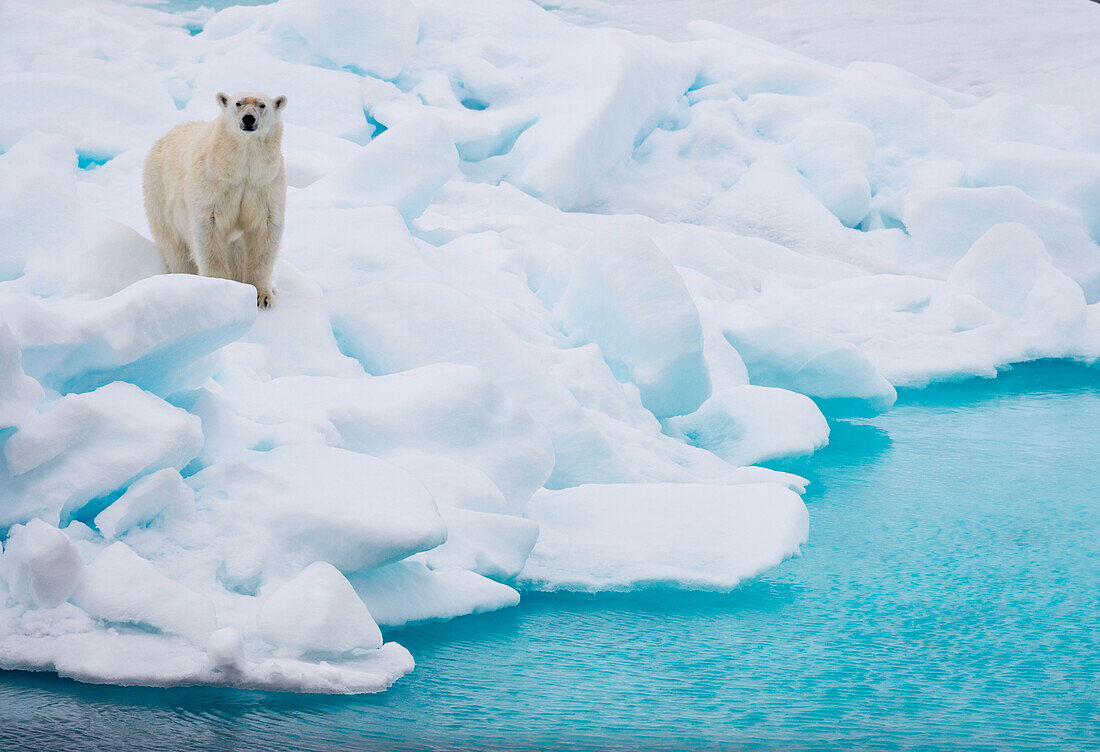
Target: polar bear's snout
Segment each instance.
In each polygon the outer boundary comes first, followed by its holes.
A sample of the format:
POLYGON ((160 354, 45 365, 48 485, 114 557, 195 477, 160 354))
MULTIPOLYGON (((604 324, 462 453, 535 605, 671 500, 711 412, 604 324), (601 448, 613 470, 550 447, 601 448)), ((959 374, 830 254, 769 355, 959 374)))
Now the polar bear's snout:
POLYGON ((255 132, 259 127, 266 111, 266 104, 263 100, 252 97, 246 97, 238 99, 235 104, 235 112, 240 130, 247 132, 255 132))

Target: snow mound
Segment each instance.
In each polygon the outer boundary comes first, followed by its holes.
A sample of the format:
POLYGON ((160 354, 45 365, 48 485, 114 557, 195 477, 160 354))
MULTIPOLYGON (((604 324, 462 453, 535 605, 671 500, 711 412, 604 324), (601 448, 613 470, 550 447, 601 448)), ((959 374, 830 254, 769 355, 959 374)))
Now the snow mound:
POLYGON ((6 583, 9 594, 17 600, 39 608, 53 608, 67 601, 80 582, 84 571, 84 561, 76 547, 60 530, 35 518, 24 525, 13 525, 0 558, 0 578, 6 583))
POLYGON ((470 571, 458 570, 434 571, 421 562, 408 561, 397 563, 370 573, 353 577, 351 582, 381 626, 398 627, 413 622, 442 619, 493 611, 518 604, 521 596, 513 588, 470 571))
POLYGON ((383 646, 382 636, 373 618, 348 581, 336 568, 325 562, 315 562, 304 569, 292 579, 263 599, 256 617, 260 636, 283 651, 295 654, 315 653, 339 655, 357 648, 377 649, 383 646))
POLYGON ((446 530, 430 494, 413 477, 385 460, 333 447, 288 444, 265 452, 253 452, 239 460, 212 465, 190 479, 201 504, 209 507, 221 518, 237 517, 270 542, 271 547, 302 565, 321 560, 345 572, 367 571, 439 545, 446 539, 446 530))
POLYGON ((703 355, 703 339, 698 313, 678 272, 649 239, 630 228, 599 233, 579 253, 572 278, 555 310, 568 334, 582 342, 596 342, 618 378, 638 385, 643 404, 659 418, 691 412, 710 394, 710 381, 703 355))
POLYGON ((0 280, 15 280, 22 276, 38 253, 61 245, 77 229, 80 210, 75 181, 72 175, 76 155, 70 140, 59 134, 49 134, 33 131, 6 147, 0 145, 0 280))
POLYGON ((836 412, 852 414, 875 414, 889 409, 896 399, 896 391, 860 350, 843 342, 802 328, 769 321, 754 322, 749 319, 733 323, 724 331, 725 337, 743 359, 752 383, 756 385, 781 388, 807 395, 826 408, 836 412))
POLYGON ((253 288, 232 281, 187 275, 164 275, 142 280, 109 297, 91 301, 33 302, 22 296, 0 296, 0 314, 15 333, 23 351, 23 369, 45 385, 61 393, 89 391, 114 381, 128 381, 157 394, 166 394, 185 385, 186 368, 203 355, 233 341, 247 331, 256 317, 253 288))
POLYGON ((1054 324, 1051 329, 1066 333, 1084 326, 1085 302, 1081 290, 1070 278, 1055 267, 1040 237, 1023 224, 1005 223, 993 227, 977 240, 953 268, 947 279, 948 284, 982 302, 1000 315, 1026 318, 1037 323, 1054 324))
POLYGON ((691 444, 705 448, 735 465, 750 465, 782 458, 807 457, 828 443, 829 427, 823 415, 811 399, 801 394, 782 389, 749 385, 730 388, 714 395, 692 414, 668 420, 668 425, 682 433, 691 444))
POLYGON ((183 480, 178 471, 172 468, 166 468, 144 476, 127 488, 125 492, 94 518, 94 525, 105 538, 116 538, 135 527, 148 525, 165 512, 184 511, 194 503, 194 491, 183 480))
POLYGON ((355 0, 283 0, 268 6, 232 6, 218 13, 204 25, 203 34, 211 39, 244 42, 237 35, 247 34, 266 44, 279 56, 305 56, 324 66, 353 67, 385 79, 397 77, 416 44, 418 33, 417 13, 406 0, 384 2, 355 0))
POLYGON ((308 191, 317 206, 333 206, 344 209, 359 206, 387 205, 395 207, 407 221, 419 216, 430 203, 438 191, 456 172, 459 159, 454 143, 441 123, 428 117, 412 121, 406 120, 372 140, 344 165, 312 185, 308 191))
POLYGON ((507 581, 519 574, 537 540, 539 528, 535 522, 510 515, 488 513, 440 506, 439 510, 448 530, 448 541, 426 553, 423 560, 434 571, 469 571, 499 581, 507 581))
POLYGON ((545 429, 532 419, 521 403, 508 397, 482 371, 450 363, 441 363, 374 378, 350 378, 287 376, 260 383, 252 380, 199 395, 194 408, 207 425, 207 448, 213 442, 224 457, 264 444, 303 443, 310 440, 369 455, 395 459, 407 455, 442 457, 477 470, 494 484, 509 503, 518 507, 547 480, 554 462, 553 450, 545 429))
POLYGON ((92 392, 67 395, 27 422, 2 446, 6 465, 1 493, 0 526, 39 517, 53 524, 74 517, 99 498, 125 486, 148 473, 169 467, 180 470, 199 452, 203 438, 198 418, 127 382, 113 382, 92 392))
POLYGON ((137 554, 124 543, 116 542, 100 552, 86 569, 79 587, 73 595, 73 602, 92 616, 109 622, 139 625, 181 636, 201 645, 215 630, 217 623, 213 604, 206 598, 175 582, 158 570, 155 565, 137 554))
POLYGON ((171 99, 163 93, 146 96, 82 76, 29 71, 0 74, 0 106, 5 114, 0 120, 0 150, 7 150, 26 133, 34 131, 60 132, 84 152, 113 157, 124 151, 136 140, 154 140, 159 136, 157 123, 174 118, 174 108, 171 99))
POLYGON ((71 605, 48 613, 54 625, 83 626, 86 630, 57 634, 27 629, 25 625, 0 614, 0 624, 6 632, 0 637, 0 655, 6 667, 53 671, 62 676, 90 683, 168 687, 200 685, 229 686, 252 689, 332 694, 380 693, 413 669, 414 663, 409 652, 396 643, 389 643, 368 655, 343 662, 338 666, 325 662, 317 663, 288 658, 272 658, 259 661, 247 661, 238 671, 230 670, 206 651, 177 638, 138 632, 115 633, 90 629, 90 624, 81 621, 79 609, 71 605), (13 638, 17 624, 21 639, 13 638))
POLYGON ((22 367, 22 353, 10 328, 6 323, 0 323, 0 429, 18 426, 24 422, 33 418, 37 406, 44 398, 44 391, 39 383, 26 375, 22 367))

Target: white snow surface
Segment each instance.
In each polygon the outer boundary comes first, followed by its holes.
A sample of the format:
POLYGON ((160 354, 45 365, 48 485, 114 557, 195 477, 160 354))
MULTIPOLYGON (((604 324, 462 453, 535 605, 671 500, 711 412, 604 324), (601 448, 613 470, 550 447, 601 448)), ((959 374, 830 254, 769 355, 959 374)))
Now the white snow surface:
POLYGON ((528 511, 541 525, 540 538, 521 577, 521 585, 539 590, 624 590, 656 585, 728 589, 798 553, 808 534, 808 512, 798 494, 776 483, 735 485, 685 484, 594 484, 536 494, 528 511))
POLYGON ((45 670, 84 681, 158 685, 204 684, 330 693, 379 692, 413 668, 413 657, 385 631, 415 621, 452 618, 516 605, 525 589, 622 590, 650 586, 728 589, 798 553, 808 534, 804 478, 764 467, 805 457, 826 444, 830 418, 887 411, 901 388, 981 374, 1036 357, 1100 357, 1100 5, 1082 0, 948 2, 761 0, 721 4, 690 0, 568 0, 549 11, 525 0, 293 0, 215 11, 111 0, 2 0, 0 17, 0 667, 45 670), (143 215, 140 170, 152 142, 177 123, 215 116, 215 91, 258 90, 288 95, 283 145, 289 188, 276 308, 257 313, 253 288, 232 281, 166 274, 143 215))
POLYGON ((371 650, 382 648, 383 639, 378 627, 366 606, 343 574, 328 562, 318 561, 308 566, 264 599, 257 614, 257 622, 262 639, 294 655, 309 653, 337 655, 357 649, 371 650))

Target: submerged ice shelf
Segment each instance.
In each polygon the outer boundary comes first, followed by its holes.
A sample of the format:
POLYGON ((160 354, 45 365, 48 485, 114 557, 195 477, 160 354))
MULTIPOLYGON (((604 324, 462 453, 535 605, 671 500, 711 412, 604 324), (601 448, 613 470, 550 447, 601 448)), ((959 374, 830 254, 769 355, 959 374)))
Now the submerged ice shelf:
POLYGON ((1046 356, 1094 360, 1100 352, 1100 216, 1090 198, 1100 184, 1100 135, 1089 112, 1063 108, 1045 129, 972 93, 951 92, 881 67, 834 68, 715 24, 693 24, 690 39, 674 43, 610 28, 579 28, 521 0, 493 0, 467 7, 427 0, 398 3, 294 0, 183 15, 99 0, 76 7, 5 3, 0 79, 0 667, 50 670, 87 681, 163 685, 199 683, 334 693, 379 691, 413 668, 412 656, 378 629, 514 606, 524 590, 622 590, 651 585, 727 590, 798 553, 808 534, 804 479, 754 463, 791 463, 828 443, 826 415, 877 415, 894 405, 897 387, 996 371, 1008 363, 1046 356), (289 95, 284 143, 290 191, 276 307, 257 314, 253 288, 228 281, 167 274, 147 235, 140 192, 141 161, 153 140, 177 121, 210 118, 213 91, 260 88, 289 95))

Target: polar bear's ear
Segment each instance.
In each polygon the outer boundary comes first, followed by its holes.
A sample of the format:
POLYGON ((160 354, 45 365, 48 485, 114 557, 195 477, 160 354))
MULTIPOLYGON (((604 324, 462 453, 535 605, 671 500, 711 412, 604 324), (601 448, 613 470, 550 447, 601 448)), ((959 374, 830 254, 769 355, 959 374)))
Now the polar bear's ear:
POLYGON ((220 91, 216 96, 216 100, 221 108, 224 109, 227 107, 229 99, 228 95, 220 91))
POLYGON ((286 106, 287 102, 287 98, 284 94, 279 96, 274 99, 274 105, 276 110, 282 110, 286 106))

